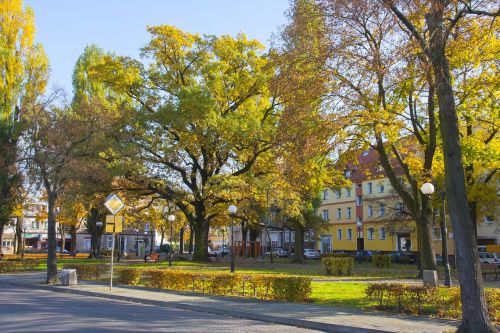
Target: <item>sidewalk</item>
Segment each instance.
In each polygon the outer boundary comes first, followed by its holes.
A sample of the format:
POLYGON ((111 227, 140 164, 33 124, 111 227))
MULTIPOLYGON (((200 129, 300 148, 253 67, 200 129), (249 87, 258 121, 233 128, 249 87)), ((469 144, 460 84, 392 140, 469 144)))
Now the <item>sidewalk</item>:
POLYGON ((391 315, 383 313, 361 311, 348 309, 327 307, 305 304, 285 303, 228 297, 210 296, 202 294, 183 293, 126 286, 113 287, 112 292, 107 285, 85 281, 79 281, 79 285, 70 287, 56 286, 49 286, 42 284, 46 273, 33 273, 29 274, 22 274, 0 275, 0 284, 7 284, 32 288, 40 288, 53 291, 70 293, 166 307, 231 316, 273 323, 282 324, 306 328, 327 332, 350 333, 402 332, 409 333, 428 333, 453 331, 459 322, 407 316, 391 315))

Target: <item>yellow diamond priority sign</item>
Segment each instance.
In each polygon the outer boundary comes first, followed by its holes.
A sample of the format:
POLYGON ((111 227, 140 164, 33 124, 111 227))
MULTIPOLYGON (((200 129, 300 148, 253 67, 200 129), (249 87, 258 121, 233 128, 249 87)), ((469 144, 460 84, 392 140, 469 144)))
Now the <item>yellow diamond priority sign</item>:
POLYGON ((104 204, 107 209, 109 210, 112 215, 116 215, 120 210, 124 208, 125 205, 119 196, 115 194, 110 194, 107 198, 104 204))

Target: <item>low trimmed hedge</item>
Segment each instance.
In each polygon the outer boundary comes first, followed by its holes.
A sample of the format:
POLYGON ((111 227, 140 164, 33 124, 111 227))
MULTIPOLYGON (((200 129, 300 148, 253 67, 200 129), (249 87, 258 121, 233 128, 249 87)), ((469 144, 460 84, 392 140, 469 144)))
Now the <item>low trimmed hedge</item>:
POLYGON ((373 255, 372 258, 372 262, 375 267, 382 268, 389 268, 391 265, 391 256, 385 255, 373 255))
POLYGON ((97 280, 104 276, 108 271, 108 265, 104 264, 71 264, 69 265, 64 265, 63 269, 75 269, 79 279, 88 280, 97 280))
POLYGON ((300 276, 277 275, 261 274, 246 274, 219 272, 206 273, 180 270, 166 270, 154 269, 150 270, 132 269, 124 269, 119 271, 119 282, 124 284, 135 285, 143 282, 147 287, 154 288, 207 293, 219 295, 227 295, 249 297, 294 302, 302 302, 308 299, 312 291, 311 284, 311 278, 300 276))
POLYGON ((354 258, 350 257, 327 257, 322 259, 321 260, 321 264, 325 269, 327 275, 351 275, 354 264, 354 258))
POLYGON ((325 254, 321 254, 320 256, 321 260, 323 258, 332 258, 330 257, 339 258, 351 257, 353 256, 347 253, 323 253, 325 254))
POLYGON ((36 260, 29 259, 23 260, 19 260, 9 259, 7 260, 0 260, 0 273, 10 272, 25 271, 35 270, 38 266, 40 261, 36 260))
MULTIPOLYGON (((450 287, 432 288, 421 285, 412 285, 396 283, 371 283, 366 290, 366 297, 377 302, 377 308, 382 309, 394 309, 398 311, 413 314, 420 314, 424 313, 436 315, 442 318, 446 318, 461 319, 461 308, 460 287, 450 287)), ((500 290, 495 288, 490 289, 485 289, 485 291, 490 319, 496 323, 500 322, 500 290)))

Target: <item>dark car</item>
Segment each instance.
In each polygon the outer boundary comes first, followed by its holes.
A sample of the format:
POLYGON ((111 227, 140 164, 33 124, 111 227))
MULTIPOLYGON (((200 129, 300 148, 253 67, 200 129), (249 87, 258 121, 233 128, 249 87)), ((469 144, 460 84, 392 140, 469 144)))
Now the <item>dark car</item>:
POLYGON ((366 250, 359 250, 355 252, 355 260, 359 262, 364 261, 370 261, 372 260, 372 256, 377 253, 372 252, 374 251, 366 250))
POLYGON ((401 263, 408 263, 410 264, 415 263, 419 260, 416 254, 412 252, 402 251, 395 251, 388 254, 392 258, 392 262, 401 263))

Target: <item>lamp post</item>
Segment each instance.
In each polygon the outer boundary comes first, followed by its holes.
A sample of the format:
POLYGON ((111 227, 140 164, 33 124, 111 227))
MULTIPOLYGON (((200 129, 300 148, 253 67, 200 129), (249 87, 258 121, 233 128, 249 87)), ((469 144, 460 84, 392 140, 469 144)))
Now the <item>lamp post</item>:
POLYGON ((98 239, 97 246, 97 253, 100 253, 100 243, 101 235, 101 231, 100 231, 103 225, 103 222, 99 221, 96 222, 97 232, 98 239))
POLYGON ((169 266, 172 266, 172 259, 173 245, 172 241, 173 235, 173 223, 175 220, 175 215, 171 214, 169 215, 168 215, 167 219, 170 223, 170 239, 169 258, 169 266))
POLYGON ((22 247, 21 258, 25 259, 24 258, 25 248, 25 244, 26 236, 25 238, 26 228, 26 223, 21 224, 23 225, 23 229, 22 242, 22 247))
MULTIPOLYGON (((448 253, 447 230, 446 221, 445 198, 445 193, 443 190, 441 193, 442 204, 443 206, 443 211, 441 223, 442 252, 442 262, 444 269, 444 283, 447 287, 451 286, 450 265, 449 267, 448 253)), ((435 190, 433 184, 429 183, 424 183, 421 187, 421 192, 424 194, 429 196, 433 194, 435 190)))
POLYGON ((140 256, 139 255, 139 229, 135 229, 136 235, 136 241, 135 243, 136 257, 140 256))
POLYGON ((235 269, 234 254, 234 215, 235 215, 237 211, 237 207, 234 205, 230 205, 228 208, 229 215, 231 216, 231 249, 230 256, 231 254, 230 263, 230 269, 231 273, 234 273, 235 269))

